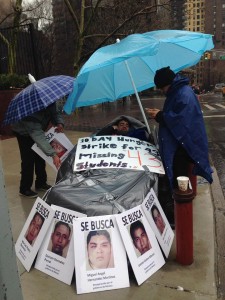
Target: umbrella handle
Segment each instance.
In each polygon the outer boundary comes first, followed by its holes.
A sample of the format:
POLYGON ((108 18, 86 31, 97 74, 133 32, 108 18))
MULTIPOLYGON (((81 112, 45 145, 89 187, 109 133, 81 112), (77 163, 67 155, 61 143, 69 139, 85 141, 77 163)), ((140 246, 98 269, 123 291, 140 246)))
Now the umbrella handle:
POLYGON ((125 61, 125 64, 129 75, 133 86, 136 97, 141 111, 145 124, 147 128, 148 133, 151 134, 151 132, 146 116, 142 105, 141 102, 140 98, 135 85, 130 69, 128 65, 127 61, 125 61))

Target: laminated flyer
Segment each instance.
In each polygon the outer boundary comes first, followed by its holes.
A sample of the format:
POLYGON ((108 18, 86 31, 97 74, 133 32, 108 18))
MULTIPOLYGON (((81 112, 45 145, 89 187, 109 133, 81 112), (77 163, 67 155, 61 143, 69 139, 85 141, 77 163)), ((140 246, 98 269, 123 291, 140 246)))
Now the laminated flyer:
POLYGON ((152 188, 145 198, 141 206, 151 226, 166 257, 168 257, 173 241, 174 237, 174 233, 167 219, 155 193, 153 189, 152 188))
POLYGON ((137 281, 139 286, 147 279, 164 265, 165 263, 162 253, 157 241, 154 233, 140 205, 135 207, 120 214, 117 214, 116 217, 117 222, 127 253, 130 262, 137 281))
MULTIPOLYGON (((66 136, 64 133, 59 133, 55 132, 55 128, 51 127, 47 132, 45 132, 46 139, 55 151, 57 155, 61 160, 62 161, 64 161, 67 156, 74 146, 66 136)), ((53 163, 52 157, 47 156, 38 146, 36 143, 32 146, 32 150, 33 150, 39 155, 52 167, 57 171, 56 167, 53 163)))
POLYGON ((129 287, 129 279, 126 253, 118 228, 116 221, 114 216, 106 215, 108 216, 89 217, 76 220, 73 225, 75 234, 74 237, 75 261, 76 283, 76 288, 78 294, 102 291, 129 287))
POLYGON ((85 217, 87 216, 78 212, 54 205, 50 206, 54 209, 54 218, 38 253, 37 259, 35 264, 35 268, 65 283, 69 285, 71 284, 73 274, 74 270, 74 253, 73 230, 73 224, 75 219, 85 217))
POLYGON ((28 217, 20 234, 15 245, 15 251, 18 258, 24 266, 28 273, 30 269, 38 251, 45 236, 48 230, 54 216, 54 210, 44 201, 38 197, 35 202, 28 217))

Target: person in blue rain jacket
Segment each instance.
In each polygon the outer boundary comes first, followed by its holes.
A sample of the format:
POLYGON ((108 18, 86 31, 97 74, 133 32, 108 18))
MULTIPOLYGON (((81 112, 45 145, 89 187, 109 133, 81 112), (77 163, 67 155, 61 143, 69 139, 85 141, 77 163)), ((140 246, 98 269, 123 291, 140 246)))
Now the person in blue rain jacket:
POLYGON ((158 135, 159 143, 159 148, 169 182, 172 189, 177 187, 177 182, 176 178, 179 176, 188 176, 188 167, 191 162, 194 166, 192 171, 194 175, 198 175, 203 177, 210 183, 212 183, 212 168, 210 167, 208 155, 208 142, 201 108, 196 96, 189 84, 189 79, 173 72, 169 66, 156 71, 154 81, 157 88, 161 89, 166 96, 165 102, 162 110, 154 108, 147 108, 146 110, 149 115, 159 123, 159 131, 158 135))

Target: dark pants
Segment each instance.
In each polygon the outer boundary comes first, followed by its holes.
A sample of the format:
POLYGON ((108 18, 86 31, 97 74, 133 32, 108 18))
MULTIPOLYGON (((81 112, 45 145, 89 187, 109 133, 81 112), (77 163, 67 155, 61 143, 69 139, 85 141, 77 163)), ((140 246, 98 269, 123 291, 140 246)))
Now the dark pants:
POLYGON ((19 145, 21 160, 21 175, 20 188, 20 192, 24 192, 30 189, 31 189, 33 183, 34 175, 34 170, 36 175, 35 185, 36 187, 40 187, 44 185, 47 181, 47 174, 45 168, 46 165, 44 160, 35 152, 30 148, 33 146, 34 142, 29 136, 23 136, 18 134, 14 132, 15 135, 17 139, 19 145))
MULTIPOLYGON (((173 192, 170 185, 167 175, 163 175, 165 176, 159 176, 159 192, 158 190, 159 201, 165 213, 170 224, 174 224, 174 205, 173 192)), ((173 164, 173 188, 178 188, 177 177, 180 176, 187 176, 188 178, 189 165, 193 162, 186 152, 182 147, 178 147, 178 148, 175 154, 173 164)))
POLYGON ((190 163, 194 162, 191 159, 184 148, 180 147, 179 146, 175 154, 173 164, 173 186, 174 188, 178 188, 178 184, 177 179, 178 176, 184 176, 188 177, 189 173, 189 169, 190 163))

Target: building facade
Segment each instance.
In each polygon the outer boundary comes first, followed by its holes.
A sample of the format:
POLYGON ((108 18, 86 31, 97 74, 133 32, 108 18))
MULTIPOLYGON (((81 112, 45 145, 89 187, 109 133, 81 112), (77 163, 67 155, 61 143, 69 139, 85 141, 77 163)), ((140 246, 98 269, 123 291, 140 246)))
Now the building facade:
MULTIPOLYGON (((190 31, 196 32, 200 32, 204 33, 205 31, 205 0, 186 0, 184 4, 184 11, 185 15, 184 20, 184 29, 190 31)), ((193 83, 194 84, 198 86, 202 89, 205 88, 205 84, 203 76, 205 67, 205 63, 203 58, 194 68, 191 68, 195 71, 192 75, 192 79, 193 83)))
POLYGON ((181 29, 190 31, 207 33, 213 35, 214 47, 207 55, 203 56, 202 60, 196 66, 192 68, 192 78, 196 84, 200 86, 202 89, 211 90, 213 89, 216 83, 225 82, 225 71, 224 73, 225 65, 225 0, 172 0, 172 7, 171 18, 173 21, 173 29, 181 29))
POLYGON ((204 89, 208 90, 212 90, 217 82, 225 82, 225 74, 224 70, 225 64, 225 0, 185 0, 185 17, 184 28, 185 30, 196 31, 211 34, 213 35, 214 49, 210 51, 203 58, 200 62, 196 67, 195 82, 199 85, 204 89))
POLYGON ((206 62, 207 66, 208 76, 204 79, 213 87, 216 83, 220 83, 225 82, 225 0, 206 0, 205 5, 205 12, 206 10, 205 19, 205 31, 208 33, 213 34, 214 38, 214 44, 215 48, 210 52, 210 59, 206 62))

